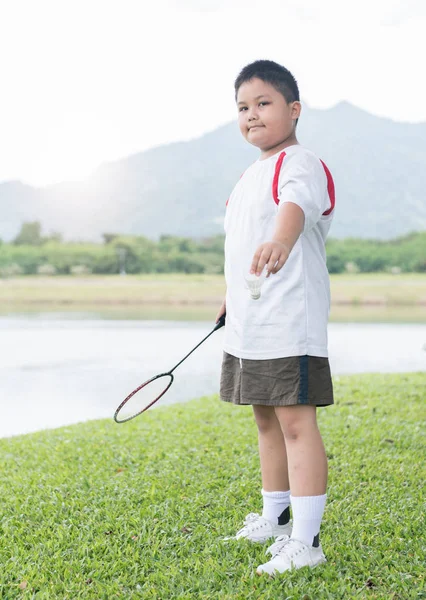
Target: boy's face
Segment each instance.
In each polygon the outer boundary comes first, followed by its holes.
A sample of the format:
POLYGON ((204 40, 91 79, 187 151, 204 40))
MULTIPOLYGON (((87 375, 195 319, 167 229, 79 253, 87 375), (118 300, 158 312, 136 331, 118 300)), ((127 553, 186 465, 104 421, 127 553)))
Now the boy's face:
POLYGON ((261 150, 263 159, 271 156, 288 145, 296 142, 295 132, 296 120, 300 115, 301 107, 300 102, 296 101, 288 104, 283 95, 271 85, 257 78, 255 78, 240 85, 237 95, 237 103, 240 131, 247 141, 261 150))

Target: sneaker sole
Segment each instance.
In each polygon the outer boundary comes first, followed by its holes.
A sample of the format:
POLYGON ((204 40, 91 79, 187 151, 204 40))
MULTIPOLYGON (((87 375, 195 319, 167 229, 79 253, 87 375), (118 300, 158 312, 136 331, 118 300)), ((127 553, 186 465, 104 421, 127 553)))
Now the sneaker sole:
MULTIPOLYGON (((281 532, 279 533, 275 533, 267 537, 262 538, 258 539, 253 539, 249 537, 246 537, 242 536, 239 538, 233 538, 237 540, 237 541, 242 540, 246 540, 252 543, 256 543, 263 544, 267 542, 275 539, 276 540, 279 536, 284 535, 284 533, 285 532, 281 532)), ((286 534, 285 535, 289 535, 290 534, 286 534)))
MULTIPOLYGON (((266 571, 260 571, 256 568, 256 575, 260 576, 264 575, 268 575, 270 577, 276 577, 280 575, 282 575, 289 571, 289 570, 288 570, 281 572, 276 570, 271 574, 266 571)), ((327 562, 327 561, 325 557, 313 565, 305 565, 301 567, 292 568, 290 571, 300 570, 301 569, 308 568, 312 569, 318 566, 327 562)))
POLYGON ((222 538, 222 541, 233 541, 231 540, 238 541, 245 540, 252 543, 256 543, 263 544, 267 542, 273 540, 275 540, 280 536, 284 534, 281 532, 278 534, 272 534, 271 536, 259 539, 252 539, 248 537, 240 536, 242 537, 236 538, 235 536, 222 538))

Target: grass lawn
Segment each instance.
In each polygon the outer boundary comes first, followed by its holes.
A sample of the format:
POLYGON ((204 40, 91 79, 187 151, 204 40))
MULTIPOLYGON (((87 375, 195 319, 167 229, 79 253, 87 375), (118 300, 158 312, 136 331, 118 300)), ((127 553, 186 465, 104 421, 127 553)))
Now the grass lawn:
POLYGON ((255 567, 265 560, 265 547, 222 539, 238 530, 246 514, 261 507, 256 434, 250 407, 231 407, 212 397, 153 411, 128 424, 116 425, 112 420, 91 422, 0 441, 1 503, 0 528, 0 599, 74 600, 78 598, 101 600, 123 599, 272 600, 329 600, 353 598, 407 600, 425 598, 425 451, 424 438, 426 373, 420 374, 355 376, 335 378, 336 406, 319 410, 319 420, 330 463, 328 499, 322 530, 322 544, 329 562, 311 571, 304 569, 273 579, 254 575, 255 567))
MULTIPOLYGON (((0 280, 0 314, 46 312, 93 312, 107 318, 163 319, 176 320, 213 320, 224 296, 225 285, 223 276, 214 275, 157 274, 153 275, 62 277, 29 276, 0 280)), ((335 275, 331 277, 331 321, 426 322, 426 274, 357 274, 353 275, 335 275)))

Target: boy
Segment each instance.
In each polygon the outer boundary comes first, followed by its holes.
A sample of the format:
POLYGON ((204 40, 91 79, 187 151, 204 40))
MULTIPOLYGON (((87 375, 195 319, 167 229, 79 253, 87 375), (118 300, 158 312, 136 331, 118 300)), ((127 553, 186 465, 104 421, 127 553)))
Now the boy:
POLYGON ((221 381, 221 399, 236 404, 252 404, 257 427, 262 481, 263 514, 250 513, 235 538, 261 543, 274 536, 278 539, 268 550, 273 558, 257 568, 257 573, 281 573, 292 568, 317 565, 326 561, 319 542, 319 532, 326 499, 327 459, 316 421, 316 406, 333 405, 333 392, 327 350, 327 325, 329 309, 329 282, 325 253, 325 239, 333 217, 334 185, 328 168, 311 152, 299 145, 296 136, 296 128, 301 109, 297 82, 288 70, 272 61, 260 60, 245 67, 236 79, 235 89, 240 131, 247 141, 260 149, 260 157, 243 175, 228 200, 225 221, 225 273, 227 288, 226 298, 216 317, 227 314, 221 381), (247 290, 244 277, 248 273, 260 275, 265 267, 268 271, 259 300, 253 300, 247 290), (292 508, 293 527, 290 522, 290 503, 292 508))

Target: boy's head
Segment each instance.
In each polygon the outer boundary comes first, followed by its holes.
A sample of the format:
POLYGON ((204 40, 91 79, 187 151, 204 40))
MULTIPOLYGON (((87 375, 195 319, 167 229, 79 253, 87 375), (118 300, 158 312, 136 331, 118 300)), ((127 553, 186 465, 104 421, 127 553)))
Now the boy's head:
POLYGON ((298 85, 294 77, 288 69, 272 61, 266 60, 259 60, 244 67, 235 81, 235 95, 239 113, 239 123, 242 134, 252 144, 260 148, 265 157, 279 150, 281 146, 297 142, 295 135, 295 130, 301 109, 298 85))
POLYGON ((244 67, 239 74, 235 82, 235 94, 236 100, 241 85, 255 78, 259 79, 273 86, 276 90, 282 94, 288 104, 296 101, 300 101, 299 91, 297 81, 289 70, 273 61, 267 60, 258 60, 244 67))

